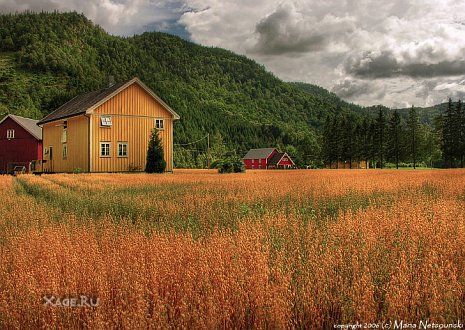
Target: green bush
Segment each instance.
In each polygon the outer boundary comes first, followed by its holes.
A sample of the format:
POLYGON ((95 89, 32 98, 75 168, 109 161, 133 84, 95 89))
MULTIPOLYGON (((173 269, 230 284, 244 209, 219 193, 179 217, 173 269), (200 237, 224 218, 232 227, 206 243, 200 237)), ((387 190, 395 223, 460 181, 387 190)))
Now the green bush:
POLYGON ((216 167, 218 170, 218 172, 222 174, 227 173, 238 173, 245 172, 245 167, 243 162, 241 158, 236 155, 226 155, 225 157, 217 162, 216 163, 216 167))

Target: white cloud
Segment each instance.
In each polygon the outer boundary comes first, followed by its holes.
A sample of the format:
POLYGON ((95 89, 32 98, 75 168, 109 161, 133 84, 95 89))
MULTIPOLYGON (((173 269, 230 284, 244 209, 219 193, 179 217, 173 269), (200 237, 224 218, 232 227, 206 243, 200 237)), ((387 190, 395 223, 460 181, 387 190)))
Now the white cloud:
POLYGON ((153 0, 0 0, 0 12, 19 12, 27 10, 34 11, 74 11, 85 14, 92 21, 100 25, 109 32, 116 35, 129 35, 142 32, 150 25, 164 22, 179 18, 184 8, 184 0, 178 0, 171 1, 167 0, 155 1, 153 0))
MULTIPOLYGON (((263 0, 213 1, 187 0, 188 6, 201 11, 186 13, 181 19, 196 42, 227 48, 252 57, 283 79, 307 81, 334 90, 351 101, 366 104, 384 103, 389 106, 397 104, 428 104, 433 99, 438 100, 439 96, 432 97, 418 92, 426 81, 460 76, 465 74, 465 37, 465 2, 454 0, 394 0, 390 1, 368 0, 359 1, 351 0, 302 0, 272 1, 263 0), (376 86, 369 88, 356 88, 361 86, 376 86)), ((445 88, 442 93, 455 91, 445 88)))
POLYGON ((169 30, 173 21, 186 27, 192 40, 203 45, 223 47, 253 58, 264 65, 281 79, 314 83, 335 91, 352 102, 366 105, 383 103, 388 106, 403 104, 429 105, 450 95, 462 96, 465 71, 465 1, 457 0, 222 0, 0 0, 0 11, 5 12, 27 10, 75 10, 83 13, 112 33, 129 35, 153 28, 169 30))

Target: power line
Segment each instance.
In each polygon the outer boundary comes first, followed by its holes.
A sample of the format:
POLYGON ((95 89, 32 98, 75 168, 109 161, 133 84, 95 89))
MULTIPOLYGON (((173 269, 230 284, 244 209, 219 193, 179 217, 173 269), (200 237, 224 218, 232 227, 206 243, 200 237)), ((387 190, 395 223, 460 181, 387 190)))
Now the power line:
MULTIPOLYGON (((206 149, 207 155, 207 168, 210 168, 211 163, 210 156, 210 135, 209 133, 204 137, 199 139, 199 140, 187 143, 181 144, 172 144, 175 146, 186 146, 195 144, 205 139, 207 139, 207 151, 206 149)), ((194 150, 191 150, 191 151, 195 151, 194 150)), ((195 150, 196 151, 198 151, 199 150, 195 150)))
POLYGON ((183 144, 173 144, 176 146, 185 146, 197 143, 209 137, 209 134, 208 134, 204 137, 203 137, 200 139, 196 141, 183 144))

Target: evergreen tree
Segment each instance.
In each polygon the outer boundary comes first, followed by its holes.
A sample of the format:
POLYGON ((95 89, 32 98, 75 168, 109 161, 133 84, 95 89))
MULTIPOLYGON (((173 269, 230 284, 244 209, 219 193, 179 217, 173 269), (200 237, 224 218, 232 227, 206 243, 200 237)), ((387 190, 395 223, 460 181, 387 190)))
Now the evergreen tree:
POLYGON ((380 166, 380 168, 383 168, 384 164, 385 153, 386 139, 385 141, 386 125, 386 121, 383 109, 381 107, 378 112, 378 115, 376 119, 376 140, 377 156, 380 166))
POLYGON ((148 148, 147 157, 147 161, 146 165, 145 172, 150 173, 163 173, 166 168, 166 162, 164 159, 164 152, 162 143, 157 130, 153 128, 151 135, 148 148))
POLYGON ((372 148, 373 150, 372 141, 372 132, 371 130, 372 124, 368 117, 365 117, 361 125, 361 129, 360 136, 361 144, 360 159, 361 159, 365 160, 367 168, 368 166, 369 168, 369 162, 372 155, 372 148))
POLYGON ((331 130, 332 130, 331 134, 331 138, 330 140, 332 152, 332 157, 336 163, 336 168, 339 168, 339 164, 342 159, 341 150, 342 150, 341 145, 341 130, 339 117, 338 115, 334 115, 333 117, 331 130))
POLYGON ((416 168, 420 146, 420 127, 418 115, 416 110, 414 106, 412 106, 409 112, 408 123, 408 144, 409 154, 412 161, 414 169, 416 168))
POLYGON ((334 156, 334 150, 332 149, 333 145, 332 138, 333 140, 333 118, 332 118, 328 115, 327 115, 324 126, 323 133, 323 140, 322 155, 324 163, 328 165, 330 169, 331 167, 335 157, 334 156))
POLYGON ((376 168, 377 145, 376 141, 377 141, 376 135, 377 133, 377 128, 376 124, 374 120, 373 119, 370 123, 369 130, 369 149, 370 155, 369 160, 375 165, 372 167, 376 168))
POLYGON ((446 167, 452 167, 453 165, 454 150, 453 127, 453 122, 454 118, 452 106, 452 101, 449 97, 448 105, 445 113, 443 117, 442 126, 442 149, 446 167))
POLYGON ((464 129, 464 118, 461 99, 456 103, 455 111, 453 114, 452 132, 453 150, 453 154, 454 158, 460 162, 460 167, 464 167, 464 143, 465 145, 463 127, 464 129))
POLYGON ((402 132, 401 123, 401 119, 399 114, 397 110, 395 110, 389 122, 389 126, 388 130, 389 132, 388 136, 387 149, 387 157, 389 161, 395 163, 398 170, 399 164, 401 157, 402 146, 401 141, 402 132))
POLYGON ((223 138, 220 132, 216 131, 211 137, 210 158, 211 156, 212 167, 214 167, 213 165, 223 158, 227 151, 227 149, 224 143, 223 138))
POLYGON ((351 118, 351 116, 345 115, 344 118, 343 135, 344 133, 343 142, 344 150, 343 154, 344 160, 349 162, 350 170, 352 167, 352 165, 355 154, 355 131, 354 124, 355 118, 351 118))

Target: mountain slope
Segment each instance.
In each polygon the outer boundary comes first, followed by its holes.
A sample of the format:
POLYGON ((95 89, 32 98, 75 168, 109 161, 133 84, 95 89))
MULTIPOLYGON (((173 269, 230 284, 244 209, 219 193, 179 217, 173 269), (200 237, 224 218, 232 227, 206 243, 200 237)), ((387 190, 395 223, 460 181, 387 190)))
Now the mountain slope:
MULTIPOLYGON (((208 133, 219 132, 227 146, 241 154, 251 147, 280 146, 292 151, 299 163, 309 163, 318 157, 318 133, 327 114, 343 107, 356 112, 361 107, 341 101, 336 95, 316 86, 283 82, 252 60, 223 49, 204 47, 164 33, 147 33, 129 38, 111 36, 83 16, 75 13, 25 13, 12 15, 0 15, 0 114, 11 113, 37 118, 44 116, 75 95, 105 86, 112 75, 117 82, 137 75, 181 115, 182 119, 175 127, 175 143, 184 144, 200 139, 208 133)), ((192 151, 180 150, 184 162, 196 162, 195 158, 205 150, 206 145, 205 141, 187 148, 192 151)))

